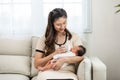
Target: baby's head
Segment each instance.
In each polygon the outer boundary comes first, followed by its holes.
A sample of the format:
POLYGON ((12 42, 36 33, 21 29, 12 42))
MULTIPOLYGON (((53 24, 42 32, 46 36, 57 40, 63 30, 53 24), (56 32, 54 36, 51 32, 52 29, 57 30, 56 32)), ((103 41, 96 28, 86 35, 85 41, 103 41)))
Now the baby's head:
POLYGON ((85 54, 86 50, 86 48, 81 45, 79 46, 74 46, 72 49, 71 47, 71 51, 77 55, 78 56, 83 56, 85 54))

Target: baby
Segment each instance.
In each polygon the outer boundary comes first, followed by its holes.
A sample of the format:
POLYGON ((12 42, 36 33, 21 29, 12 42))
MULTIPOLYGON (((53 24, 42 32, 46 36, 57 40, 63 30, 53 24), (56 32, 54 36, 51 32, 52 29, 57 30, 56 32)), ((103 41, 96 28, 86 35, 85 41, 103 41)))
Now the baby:
MULTIPOLYGON (((52 69, 53 64, 57 59, 66 57, 75 56, 83 56, 85 54, 86 50, 83 46, 74 46, 74 47, 70 49, 71 50, 65 53, 59 54, 54 55, 52 60, 48 61, 46 65, 44 67, 40 67, 39 65, 38 70, 43 71, 50 69, 52 69)), ((64 67, 68 65, 67 63, 64 63, 62 67, 64 67)))

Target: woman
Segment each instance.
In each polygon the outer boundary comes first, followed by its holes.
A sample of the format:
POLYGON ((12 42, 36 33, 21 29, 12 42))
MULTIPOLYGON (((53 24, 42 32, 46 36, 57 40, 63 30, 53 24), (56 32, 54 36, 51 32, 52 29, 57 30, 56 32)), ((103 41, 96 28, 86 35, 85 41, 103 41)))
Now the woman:
MULTIPOLYGON (((67 25, 67 14, 65 10, 61 8, 56 8, 52 10, 49 14, 48 18, 48 22, 46 30, 45 35, 44 35, 39 39, 37 44, 35 58, 34 63, 36 68, 38 68, 38 66, 42 66, 41 67, 45 65, 48 61, 52 59, 54 55, 59 54, 66 53, 64 52, 68 51, 68 47, 69 49, 75 46, 81 45, 82 47, 80 48, 84 48, 83 47, 78 35, 74 33, 69 32, 67 28, 66 29, 67 25)), ((75 74, 74 75, 75 70, 75 66, 74 64, 81 61, 82 59, 83 61, 83 57, 81 56, 75 56, 73 57, 68 57, 57 59, 52 67, 52 70, 48 70, 41 72, 41 70, 38 74, 37 79, 39 80, 56 79, 72 79, 77 80, 77 78, 75 74), (68 63, 69 65, 63 68, 60 67, 65 63, 68 63)), ((80 49, 83 50, 84 50, 85 49, 80 49)), ((85 51, 81 51, 83 52, 85 51)))

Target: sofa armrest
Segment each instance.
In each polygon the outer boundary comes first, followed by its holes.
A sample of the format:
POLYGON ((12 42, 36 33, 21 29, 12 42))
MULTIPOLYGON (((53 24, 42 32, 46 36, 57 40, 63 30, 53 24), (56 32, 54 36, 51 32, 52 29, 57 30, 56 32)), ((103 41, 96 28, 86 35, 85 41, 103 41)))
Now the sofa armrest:
POLYGON ((106 80, 106 66, 99 58, 95 57, 89 57, 91 61, 92 73, 92 80, 106 80))
POLYGON ((83 61, 80 62, 78 66, 77 72, 78 80, 91 80, 91 62, 89 58, 88 57, 84 57, 83 61))

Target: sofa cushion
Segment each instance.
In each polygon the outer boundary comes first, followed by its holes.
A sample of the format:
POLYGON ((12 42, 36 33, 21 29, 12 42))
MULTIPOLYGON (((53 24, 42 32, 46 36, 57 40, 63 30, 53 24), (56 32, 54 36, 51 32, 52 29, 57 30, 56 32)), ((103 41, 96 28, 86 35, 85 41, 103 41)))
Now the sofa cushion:
POLYGON ((30 79, 26 76, 18 74, 0 74, 0 80, 28 80, 30 79))
POLYGON ((38 70, 34 67, 34 58, 36 46, 37 42, 39 38, 40 37, 32 36, 32 52, 31 65, 31 77, 33 77, 37 75, 38 74, 38 70))
POLYGON ((38 70, 35 68, 34 63, 34 58, 32 56, 31 61, 31 77, 33 77, 37 75, 38 74, 38 70))
POLYGON ((30 75, 30 57, 24 56, 14 56, 10 55, 12 56, 8 55, 0 55, 0 73, 19 73, 25 75, 30 75))
POLYGON ((31 56, 31 38, 13 38, 15 39, 7 38, 0 38, 0 55, 20 55, 31 56))
POLYGON ((37 76, 36 76, 31 79, 32 80, 37 80, 37 76))
POLYGON ((77 74, 79 79, 82 80, 91 80, 91 62, 89 58, 85 57, 83 61, 82 60, 78 67, 77 74))
POLYGON ((32 37, 32 56, 34 57, 36 46, 36 45, 38 41, 39 37, 33 36, 32 37))

